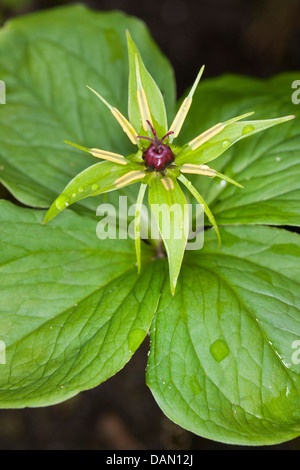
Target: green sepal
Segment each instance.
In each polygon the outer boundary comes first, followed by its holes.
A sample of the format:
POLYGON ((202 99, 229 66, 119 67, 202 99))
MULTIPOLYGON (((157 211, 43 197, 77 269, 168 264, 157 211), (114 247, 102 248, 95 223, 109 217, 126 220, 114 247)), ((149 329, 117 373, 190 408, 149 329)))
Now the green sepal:
POLYGON ((176 286, 182 263, 188 237, 189 223, 189 215, 187 203, 185 196, 180 187, 176 179, 168 177, 173 186, 167 190, 162 182, 163 178, 159 173, 153 173, 153 176, 149 182, 149 203, 151 210, 156 222, 168 256, 170 277, 171 292, 174 296, 176 286), (159 212, 165 207, 166 212, 159 212))

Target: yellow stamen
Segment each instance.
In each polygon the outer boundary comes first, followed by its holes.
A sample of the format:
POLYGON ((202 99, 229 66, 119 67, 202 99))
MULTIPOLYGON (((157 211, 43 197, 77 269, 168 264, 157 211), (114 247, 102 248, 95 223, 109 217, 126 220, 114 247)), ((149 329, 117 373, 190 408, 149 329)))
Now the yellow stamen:
POLYGON ((218 177, 240 188, 243 188, 243 186, 231 178, 213 169, 212 169, 206 165, 184 164, 180 169, 182 173, 186 173, 203 175, 213 177, 218 177))
POLYGON ((132 171, 117 179, 115 182, 116 187, 119 188, 128 184, 134 181, 144 178, 145 174, 144 172, 136 171, 132 171))
POLYGON ((123 130, 127 135, 131 142, 136 145, 139 145, 139 141, 137 138, 137 134, 135 130, 128 120, 125 117, 118 109, 110 105, 101 95, 91 88, 92 87, 86 86, 108 107, 115 118, 121 126, 123 130))
POLYGON ((149 128, 147 124, 147 120, 153 125, 150 111, 145 91, 142 85, 142 84, 139 65, 138 59, 138 55, 136 53, 135 57, 136 65, 137 91, 137 96, 138 104, 142 121, 142 123, 144 130, 148 132, 149 128))
POLYGON ((170 190, 174 189, 174 185, 173 180, 169 177, 165 177, 161 179, 161 182, 164 186, 167 191, 170 190))
POLYGON ((224 123, 219 123, 214 126, 201 134, 190 142, 189 143, 188 145, 194 150, 196 149, 216 135, 222 131, 225 127, 224 123))
POLYGON ((117 163, 122 165, 126 165, 128 163, 127 162, 122 155, 106 151, 101 150, 96 148, 92 148, 91 150, 90 148, 90 152, 94 157, 99 158, 117 163))
POLYGON ((173 134, 169 137, 169 141, 171 142, 178 136, 186 117, 192 103, 193 96, 196 89, 200 80, 204 70, 204 66, 203 65, 195 81, 193 86, 190 91, 188 95, 184 100, 169 130, 173 132, 173 134))
POLYGON ((196 174, 212 176, 215 176, 216 174, 215 170, 211 169, 209 166, 205 165, 185 164, 180 168, 181 172, 185 173, 196 174))

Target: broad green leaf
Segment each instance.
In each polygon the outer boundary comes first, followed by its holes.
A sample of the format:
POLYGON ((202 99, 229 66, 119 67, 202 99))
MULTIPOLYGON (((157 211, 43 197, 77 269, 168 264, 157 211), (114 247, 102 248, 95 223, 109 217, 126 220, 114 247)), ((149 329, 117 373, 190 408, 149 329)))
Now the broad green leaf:
POLYGON ((221 249, 217 253, 214 234, 208 231, 203 249, 198 253, 187 253, 174 298, 171 303, 167 285, 163 291, 157 314, 151 328, 151 346, 147 371, 147 382, 162 410, 175 422, 191 431, 204 437, 228 443, 254 445, 275 444, 300 435, 300 415, 299 398, 300 372, 299 355, 300 333, 300 242, 299 235, 275 228, 251 227, 228 227, 221 231, 222 239, 221 249))
POLYGON ((164 273, 162 266, 149 261, 153 255, 148 252, 141 275, 137 275, 136 262, 133 243, 125 240, 98 240, 96 236, 96 224, 89 219, 70 212, 46 226, 42 225, 43 212, 19 208, 3 200, 0 204, 0 237, 1 241, 0 264, 0 340, 6 344, 6 365, 0 364, 0 408, 19 408, 27 406, 45 406, 66 400, 81 391, 96 386, 114 374, 126 364, 145 337, 156 309, 164 273))
POLYGON ((166 134, 168 129, 166 111, 163 97, 161 91, 152 77, 147 70, 144 64, 140 54, 136 46, 131 37, 130 32, 127 31, 129 60, 129 91, 128 112, 131 123, 140 136, 149 134, 152 137, 151 131, 146 122, 147 118, 151 122, 158 134, 158 138, 162 138, 166 134))
MULTIPOLYGON (((297 77, 297 73, 289 73, 267 80, 260 80, 231 75, 211 80, 203 80, 194 95, 194 101, 179 139, 181 143, 189 142, 198 134, 219 122, 223 122, 240 113, 255 110, 255 119, 276 118, 280 116, 296 115, 295 119, 238 142, 210 165, 243 185, 244 189, 235 188, 223 181, 211 180, 202 176, 193 177, 192 181, 209 205, 219 224, 233 224, 248 223, 253 224, 300 225, 300 207, 299 203, 300 193, 300 123, 298 107, 291 102, 292 89, 291 85, 297 77)), ((237 125, 243 125, 242 121, 237 125)))
POLYGON ((162 179, 159 174, 155 173, 149 184, 149 204, 153 215, 156 222, 168 256, 170 276, 171 292, 174 294, 185 250, 187 241, 189 226, 189 212, 185 197, 177 181, 167 177, 162 179), (167 180, 164 185, 164 180, 167 180))
MULTIPOLYGON (((65 144, 64 140, 73 141, 90 148, 100 148, 125 155, 131 154, 135 148, 130 142, 106 106, 86 88, 86 84, 98 91, 126 116, 128 101, 128 56, 126 36, 126 29, 130 30, 141 50, 146 66, 155 65, 155 79, 163 93, 168 111, 172 114, 175 100, 174 82, 172 69, 151 38, 147 29, 141 21, 119 12, 95 12, 81 5, 67 7, 53 9, 11 20, 0 32, 0 79, 6 83, 7 92, 6 105, 0 106, 0 180, 21 202, 36 207, 48 207, 73 177, 96 161, 91 156, 79 153, 65 144)), ((73 207, 79 211, 80 205, 94 209, 98 202, 90 198, 73 207)))
POLYGON ((128 163, 125 165, 120 165, 109 162, 100 162, 86 169, 78 175, 70 182, 59 196, 54 202, 46 215, 45 222, 47 222, 57 216, 61 212, 71 205, 81 200, 91 196, 96 196, 103 193, 116 190, 116 180, 131 171, 137 170, 141 169, 136 164, 128 163))

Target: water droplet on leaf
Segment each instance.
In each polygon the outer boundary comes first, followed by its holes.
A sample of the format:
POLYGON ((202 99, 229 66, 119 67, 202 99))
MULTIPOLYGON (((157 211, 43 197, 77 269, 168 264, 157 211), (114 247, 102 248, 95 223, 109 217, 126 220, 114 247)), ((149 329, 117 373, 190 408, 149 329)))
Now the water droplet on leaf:
POLYGON ((227 139, 228 140, 224 140, 222 144, 223 148, 228 148, 231 144, 231 142, 227 139))
POLYGON ((62 210, 69 206, 70 205, 70 201, 68 197, 64 195, 60 195, 57 199, 55 203, 58 210, 62 210))
POLYGON ((242 133, 242 135, 244 135, 254 131, 255 129, 256 128, 252 125, 247 125, 243 128, 242 133))
POLYGON ((213 358, 218 362, 220 362, 226 358, 229 354, 229 348, 226 342, 220 339, 217 339, 210 347, 210 352, 213 358))

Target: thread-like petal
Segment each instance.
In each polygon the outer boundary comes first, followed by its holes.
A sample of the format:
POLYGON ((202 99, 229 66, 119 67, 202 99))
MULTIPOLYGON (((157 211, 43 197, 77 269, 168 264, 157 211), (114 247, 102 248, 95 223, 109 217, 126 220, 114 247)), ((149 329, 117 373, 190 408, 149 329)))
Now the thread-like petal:
POLYGON ((140 273, 141 267, 141 228, 140 230, 141 224, 141 212, 144 195, 147 188, 147 184, 142 183, 139 192, 136 204, 135 215, 135 243, 136 253, 137 259, 138 273, 140 273))
POLYGON ((201 134, 190 142, 187 144, 193 149, 191 150, 195 150, 207 141, 222 131, 225 127, 224 123, 219 123, 214 126, 201 134))

